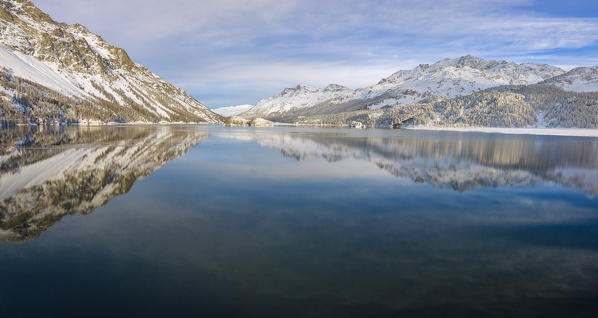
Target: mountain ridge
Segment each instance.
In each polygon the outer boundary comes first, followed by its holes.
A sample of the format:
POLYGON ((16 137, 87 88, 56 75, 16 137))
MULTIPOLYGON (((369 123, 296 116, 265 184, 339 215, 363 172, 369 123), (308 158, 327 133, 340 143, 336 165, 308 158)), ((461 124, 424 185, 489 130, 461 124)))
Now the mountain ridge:
MULTIPOLYGON (((222 117, 210 111, 207 107, 188 95, 182 90, 167 82, 144 66, 133 62, 125 50, 114 46, 103 40, 101 36, 91 33, 86 27, 76 23, 71 25, 57 22, 28 0, 2 0, 0 11, 0 64, 9 75, 34 82, 61 95, 65 98, 74 100, 76 105, 63 105, 58 107, 63 113, 65 108, 74 108, 76 113, 78 103, 90 103, 100 110, 86 118, 69 118, 73 121, 180 122, 195 122, 222 123, 222 117)), ((4 103, 12 103, 12 97, 23 92, 4 91, 4 103)))
POLYGON ((294 88, 285 88, 281 94, 261 100, 252 110, 240 115, 247 117, 270 117, 272 113, 280 114, 293 110, 312 107, 325 102, 331 104, 339 104, 362 99, 365 108, 375 109, 390 106, 402 105, 421 101, 426 98, 437 96, 446 96, 452 98, 470 94, 501 85, 525 85, 534 84, 566 73, 558 67, 545 64, 525 63, 520 64, 504 61, 482 59, 471 55, 467 55, 458 58, 441 60, 433 64, 421 64, 410 70, 400 70, 381 80, 373 85, 353 90, 337 85, 342 88, 326 95, 326 89, 310 87, 301 84, 294 88), (302 92, 294 95, 289 94, 297 91, 302 92))
POLYGON ((214 112, 222 116, 227 117, 234 116, 244 112, 247 111, 253 107, 253 105, 239 105, 235 106, 229 106, 210 109, 214 112))
POLYGON ((578 67, 571 70, 566 73, 546 80, 539 84, 545 84, 554 85, 565 90, 577 92, 594 92, 598 91, 598 66, 591 66, 587 67, 578 67))
POLYGON ((433 64, 421 64, 410 70, 400 70, 370 86, 353 90, 344 87, 331 93, 323 89, 303 85, 285 89, 278 95, 264 99, 248 111, 239 115, 248 119, 262 117, 271 120, 307 125, 319 125, 392 128, 407 126, 450 127, 505 127, 522 128, 526 127, 559 128, 598 128, 598 67, 577 68, 567 72, 557 67, 546 64, 524 63, 519 64, 511 62, 485 59, 467 55, 458 58, 441 60, 433 64))

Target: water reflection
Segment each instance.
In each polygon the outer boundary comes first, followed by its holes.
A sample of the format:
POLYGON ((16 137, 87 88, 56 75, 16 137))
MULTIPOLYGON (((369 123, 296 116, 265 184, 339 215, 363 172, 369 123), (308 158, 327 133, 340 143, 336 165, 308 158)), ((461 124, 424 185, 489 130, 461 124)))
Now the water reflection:
MULTIPOLYGON (((217 136, 250 142, 279 151, 285 156, 301 161, 320 158, 333 162, 350 159, 368 162, 398 177, 417 183, 427 183, 441 189, 449 189, 462 192, 474 189, 510 186, 530 186, 551 183, 582 191, 593 196, 598 195, 598 143, 596 139, 475 134, 397 132, 387 131, 368 132, 341 130, 310 131, 298 129, 211 129, 217 136)), ((20 127, 15 129, 4 129, 0 134, 0 241, 20 241, 34 238, 65 215, 76 213, 88 214, 114 197, 128 192, 136 181, 147 176, 168 162, 183 155, 191 148, 208 137, 208 130, 179 127, 72 127, 51 129, 20 127)), ((350 175, 356 171, 346 171, 350 175)))
POLYGON ((532 186, 540 184, 551 183, 582 191, 593 196, 598 195, 598 143, 597 139, 532 136, 416 132, 403 132, 398 134, 391 132, 326 132, 312 133, 265 130, 232 130, 222 134, 222 136, 239 140, 254 141, 265 147, 280 151, 284 156, 294 158, 301 161, 319 158, 332 162, 349 159, 355 159, 369 162, 397 177, 405 178, 418 183, 428 183, 438 188, 455 190, 461 192, 479 188, 492 188, 508 186, 532 186))
POLYGON ((89 212, 109 200, 91 215, 66 217, 38 238, 22 244, 0 244, 0 317, 68 317, 84 312, 93 317, 119 316, 316 317, 467 317, 594 316, 598 310, 598 200, 595 196, 596 139, 382 131, 216 128, 103 128, 3 133, 1 188, 3 220, 23 220, 3 229, 6 239, 21 240, 34 237, 66 213, 89 212), (152 176, 131 188, 132 182, 151 172, 152 176), (183 157, 155 170, 179 155, 183 157), (114 195, 130 191, 126 195, 110 200, 114 195))
POLYGON ((19 127, 3 130, 0 134, 0 241, 21 241, 37 237, 42 232, 68 214, 78 213, 87 214, 106 203, 114 197, 128 192, 136 181, 147 176, 168 162, 182 155, 192 147, 207 137, 209 133, 196 130, 172 127, 97 127, 39 128, 19 127))

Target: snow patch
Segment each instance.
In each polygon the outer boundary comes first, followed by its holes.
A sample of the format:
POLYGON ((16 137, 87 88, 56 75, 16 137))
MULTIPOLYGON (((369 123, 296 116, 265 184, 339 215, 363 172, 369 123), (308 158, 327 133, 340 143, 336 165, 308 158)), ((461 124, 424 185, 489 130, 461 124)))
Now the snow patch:
POLYGON ((226 117, 235 116, 247 111, 254 107, 253 105, 239 105, 237 106, 222 107, 220 108, 212 109, 212 111, 222 116, 226 117))
POLYGON ((77 87, 56 70, 42 62, 31 56, 26 55, 19 52, 13 52, 4 46, 0 44, 0 66, 6 68, 14 75, 31 81, 47 87, 60 93, 69 96, 84 96, 85 94, 82 90, 77 87))

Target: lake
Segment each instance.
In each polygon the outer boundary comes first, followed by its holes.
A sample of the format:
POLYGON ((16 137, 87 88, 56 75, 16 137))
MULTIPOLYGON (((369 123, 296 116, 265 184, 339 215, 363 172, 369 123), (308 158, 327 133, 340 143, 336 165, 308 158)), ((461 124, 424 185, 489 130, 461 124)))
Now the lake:
POLYGON ((0 317, 125 317, 136 316, 269 317, 443 317, 542 316, 597 317, 598 313, 598 138, 486 134, 481 133, 293 128, 232 128, 201 126, 162 126, 130 127, 5 128, 0 132, 0 317))

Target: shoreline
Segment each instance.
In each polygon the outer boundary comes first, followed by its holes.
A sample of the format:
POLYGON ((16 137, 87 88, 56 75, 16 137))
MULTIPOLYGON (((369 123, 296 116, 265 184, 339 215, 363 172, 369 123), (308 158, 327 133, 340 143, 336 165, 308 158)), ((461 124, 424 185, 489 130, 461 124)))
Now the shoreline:
POLYGON ((417 126, 415 127, 407 127, 403 129, 409 130, 432 131, 468 132, 490 133, 500 134, 523 135, 561 136, 582 137, 591 137, 598 138, 598 129, 563 128, 505 128, 483 127, 437 127, 417 126))
MULTIPOLYGON (((437 132, 445 131, 450 132, 469 132, 493 134, 524 135, 555 136, 584 137, 598 138, 598 129, 584 128, 507 128, 485 127, 439 127, 423 126, 403 127, 399 129, 385 128, 369 128, 359 129, 346 126, 328 125, 314 125, 272 122, 273 126, 252 126, 256 128, 274 127, 321 128, 333 128, 357 130, 367 130, 371 129, 390 130, 430 131, 437 132)), ((2 128, 8 127, 27 126, 60 126, 89 127, 114 126, 209 126, 232 127, 253 127, 251 126, 229 126, 220 124, 208 123, 161 122, 157 123, 143 122, 129 122, 125 123, 113 122, 104 123, 96 122, 84 122, 86 123, 53 124, 49 125, 27 124, 5 125, 0 124, 2 128)))

